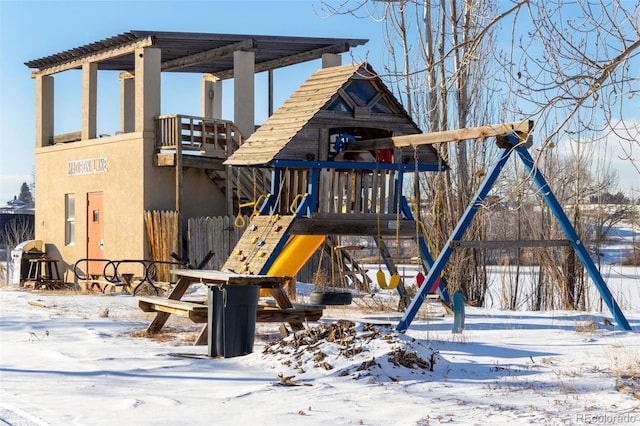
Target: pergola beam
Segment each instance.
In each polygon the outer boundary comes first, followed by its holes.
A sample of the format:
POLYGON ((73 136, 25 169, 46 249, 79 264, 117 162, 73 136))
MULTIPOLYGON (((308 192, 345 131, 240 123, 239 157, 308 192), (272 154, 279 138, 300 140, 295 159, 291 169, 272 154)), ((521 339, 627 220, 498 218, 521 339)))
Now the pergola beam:
MULTIPOLYGON (((348 46, 344 43, 329 46, 301 53, 270 61, 261 62, 255 64, 255 74, 262 72, 297 64, 307 62, 311 60, 321 58, 323 54, 330 53, 342 53, 348 50, 348 46)), ((225 71, 217 72, 216 71, 215 76, 223 80, 233 77, 233 68, 225 71)))
POLYGON ((49 75, 73 69, 81 68, 83 64, 99 62, 129 54, 133 54, 136 49, 149 47, 153 45, 153 37, 145 37, 145 38, 111 49, 102 52, 71 60, 68 62, 53 66, 41 68, 32 71, 31 76, 33 78, 40 75, 49 75))
POLYGON ((249 38, 249 39, 230 45, 205 51, 164 62, 161 65, 161 71, 171 71, 211 61, 212 60, 230 56, 237 50, 246 51, 250 51, 257 48, 257 41, 253 38, 249 38))

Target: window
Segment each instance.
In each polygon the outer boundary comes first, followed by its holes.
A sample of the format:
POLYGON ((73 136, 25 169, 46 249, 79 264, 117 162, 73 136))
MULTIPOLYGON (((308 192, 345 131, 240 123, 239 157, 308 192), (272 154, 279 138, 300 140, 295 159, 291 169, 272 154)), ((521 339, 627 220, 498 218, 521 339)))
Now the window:
POLYGON ((350 112, 358 108, 364 108, 369 109, 375 113, 385 113, 390 114, 399 112, 397 108, 393 106, 393 101, 380 89, 375 87, 370 81, 356 79, 350 81, 346 87, 333 99, 326 109, 331 111, 346 112, 350 112))
POLYGON ((75 194, 65 194, 65 245, 71 245, 75 244, 75 194))
POLYGON ((351 80, 345 89, 349 96, 357 106, 366 107, 376 96, 378 92, 372 85, 369 81, 363 80, 351 80))

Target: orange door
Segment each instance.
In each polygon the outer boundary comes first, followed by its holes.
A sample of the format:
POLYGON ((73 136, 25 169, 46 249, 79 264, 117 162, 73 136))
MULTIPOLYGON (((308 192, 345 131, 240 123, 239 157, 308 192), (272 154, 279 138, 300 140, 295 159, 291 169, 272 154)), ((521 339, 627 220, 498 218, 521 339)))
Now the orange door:
MULTIPOLYGON (((103 192, 87 193, 87 257, 90 259, 104 259, 104 249, 103 204, 103 192)), ((88 274, 93 275, 102 275, 104 266, 104 262, 87 262, 88 274)))

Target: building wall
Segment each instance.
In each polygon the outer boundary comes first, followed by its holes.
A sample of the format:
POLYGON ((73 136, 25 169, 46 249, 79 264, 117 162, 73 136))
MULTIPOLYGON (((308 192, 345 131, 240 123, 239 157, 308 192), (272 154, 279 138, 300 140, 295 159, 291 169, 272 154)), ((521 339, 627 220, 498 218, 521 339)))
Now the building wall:
MULTIPOLYGON (((72 265, 78 260, 87 257, 87 193, 103 192, 104 258, 113 260, 124 259, 149 259, 144 214, 145 210, 175 210, 175 167, 153 167, 154 143, 152 132, 138 132, 39 148, 35 152, 35 175, 36 201, 35 238, 45 241, 47 253, 54 258, 62 260, 61 265, 68 281, 73 281, 72 265), (75 194, 75 244, 65 245, 65 194, 75 194)), ((185 169, 183 181, 183 217, 197 216, 225 214, 224 195, 210 182, 203 170, 185 169)))

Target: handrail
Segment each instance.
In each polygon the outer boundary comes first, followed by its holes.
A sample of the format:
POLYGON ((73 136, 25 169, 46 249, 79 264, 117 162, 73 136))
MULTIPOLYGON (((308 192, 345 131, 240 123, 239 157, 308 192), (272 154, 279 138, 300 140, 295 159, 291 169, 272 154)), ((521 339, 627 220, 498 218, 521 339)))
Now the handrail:
MULTIPOLYGON (((80 259, 74 263, 73 268, 73 272, 76 279, 80 280, 84 280, 88 279, 90 274, 84 272, 84 276, 80 276, 78 273, 78 265, 82 262, 86 262, 87 264, 87 271, 88 269, 88 262, 112 262, 108 259, 100 258, 82 258, 84 259, 80 259)), ((103 267, 103 271, 104 273, 104 269, 103 267)))
POLYGON ((179 142, 183 150, 207 150, 210 146, 212 151, 228 156, 242 144, 242 134, 232 121, 179 114, 156 116, 156 150, 175 148, 179 142))
POLYGON ((151 286, 157 295, 159 295, 159 288, 155 285, 154 281, 157 275, 157 270, 156 265, 163 264, 175 265, 185 267, 185 262, 159 261, 155 261, 140 259, 133 259, 113 260, 101 258, 83 258, 75 262, 73 268, 74 277, 79 280, 86 280, 90 278, 89 274, 79 275, 78 266, 83 262, 105 262, 102 274, 107 282, 114 284, 127 282, 121 277, 125 274, 118 271, 119 267, 124 264, 139 264, 143 266, 144 270, 144 275, 133 289, 132 294, 136 295, 141 286, 146 282, 151 286), (108 269, 113 267, 113 271, 108 269))
POLYGON ((289 208, 291 214, 296 214, 297 210, 299 207, 298 203, 301 198, 303 200, 309 195, 305 193, 306 194, 297 194, 294 198, 289 208))

